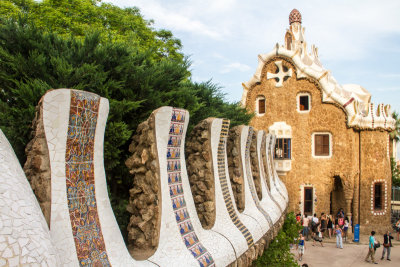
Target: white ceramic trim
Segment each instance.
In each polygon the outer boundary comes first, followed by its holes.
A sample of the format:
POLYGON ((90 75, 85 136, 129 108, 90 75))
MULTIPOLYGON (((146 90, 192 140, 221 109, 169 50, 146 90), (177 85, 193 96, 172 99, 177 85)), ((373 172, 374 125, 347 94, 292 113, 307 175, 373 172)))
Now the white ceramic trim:
POLYGON ((57 251, 51 239, 50 232, 40 207, 28 181, 10 144, 0 129, 0 255, 0 266, 31 266, 35 265, 42 266, 59 266, 60 263, 57 251))
POLYGON ((260 201, 260 205, 267 211, 270 216, 273 223, 275 224, 279 219, 281 215, 280 209, 279 208, 272 198, 271 194, 266 184, 266 180, 264 168, 264 162, 262 158, 262 143, 265 138, 265 132, 261 130, 257 132, 257 153, 259 164, 260 176, 261 182, 262 198, 260 201))
MULTIPOLYGON (((249 156, 246 160, 246 150, 250 150, 252 136, 254 133, 251 127, 247 126, 243 126, 241 134, 241 147, 242 165, 245 194, 245 208, 243 214, 247 215, 257 220, 257 224, 259 225, 258 230, 262 230, 257 233, 255 228, 253 237, 255 242, 257 241, 270 229, 268 220, 264 216, 257 206, 252 196, 251 191, 256 192, 252 175, 250 157, 250 152, 248 151, 249 156), (246 147, 247 144, 248 142, 248 147, 246 147), (247 139, 249 139, 249 144, 247 139), (250 177, 248 176, 250 173, 250 177)), ((258 201, 258 196, 255 196, 256 201, 258 201)), ((250 232, 252 230, 249 228, 250 232)))
POLYGON ((58 251, 62 265, 69 266, 79 266, 79 264, 72 232, 66 191, 65 162, 66 145, 70 108, 70 97, 71 91, 68 89, 59 89, 47 92, 43 98, 43 122, 49 153, 51 172, 51 204, 50 231, 53 241, 58 251))
POLYGON ((376 215, 384 215, 387 213, 388 205, 388 190, 387 181, 383 179, 376 179, 378 180, 374 180, 371 184, 371 214, 376 215), (384 198, 383 200, 384 206, 382 210, 375 210, 374 207, 374 187, 376 183, 382 183, 384 192, 384 198))
MULTIPOLYGON (((229 215, 223 196, 218 168, 218 147, 220 139, 222 123, 224 120, 216 118, 211 122, 211 147, 213 164, 213 168, 215 184, 216 219, 215 223, 212 230, 221 234, 229 239, 235 250, 235 254, 237 258, 248 250, 247 242, 243 235, 235 225, 229 215)), ((230 181, 227 163, 226 144, 227 136, 225 139, 224 155, 225 161, 225 171, 227 186, 229 192, 229 196, 232 200, 233 208, 238 216, 239 213, 234 202, 233 192, 230 181)))

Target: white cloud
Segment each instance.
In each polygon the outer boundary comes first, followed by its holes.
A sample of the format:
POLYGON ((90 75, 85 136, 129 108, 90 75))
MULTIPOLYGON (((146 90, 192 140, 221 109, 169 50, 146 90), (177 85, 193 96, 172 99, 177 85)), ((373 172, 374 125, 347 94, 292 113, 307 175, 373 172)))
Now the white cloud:
POLYGON ((171 5, 164 2, 153 0, 140 1, 116 0, 110 0, 112 1, 107 1, 119 6, 125 7, 132 6, 138 6, 142 13, 146 19, 154 19, 155 25, 159 28, 166 28, 170 30, 194 33, 194 34, 203 35, 209 38, 218 39, 220 38, 220 34, 213 26, 203 22, 191 16, 192 8, 181 8, 175 9, 176 5, 171 5))
POLYGON ((400 77, 400 73, 382 73, 378 75, 380 78, 399 79, 400 77))
POLYGON ((251 69, 248 65, 237 62, 235 62, 223 66, 220 72, 220 73, 224 74, 229 73, 236 70, 241 72, 245 72, 250 70, 251 69))
POLYGON ((394 86, 390 87, 379 87, 375 89, 375 91, 380 92, 395 92, 400 91, 400 86, 394 86))
POLYGON ((191 55, 193 73, 193 77, 208 79, 213 77, 213 81, 226 88, 227 96, 231 100, 240 100, 242 90, 241 82, 248 80, 256 69, 257 55, 270 52, 276 43, 283 43, 286 30, 289 26, 288 17, 291 10, 296 7, 302 14, 303 24, 306 29, 305 35, 309 48, 313 43, 318 47, 322 64, 329 69, 333 65, 332 74, 338 78, 338 83, 357 83, 372 91, 372 87, 380 88, 375 91, 378 95, 382 95, 382 101, 390 103, 400 111, 400 105, 394 96, 399 94, 397 86, 400 82, 400 74, 396 74, 397 61, 391 59, 398 57, 400 53, 400 1, 396 0, 377 1, 373 0, 335 0, 331 1, 311 0, 289 0, 285 1, 255 0, 244 1, 234 0, 128 0, 106 0, 123 7, 138 6, 146 19, 154 19, 156 28, 165 28, 171 30, 175 36, 181 39, 184 46, 183 53, 191 55), (386 92, 391 92, 392 96, 386 100, 386 92))

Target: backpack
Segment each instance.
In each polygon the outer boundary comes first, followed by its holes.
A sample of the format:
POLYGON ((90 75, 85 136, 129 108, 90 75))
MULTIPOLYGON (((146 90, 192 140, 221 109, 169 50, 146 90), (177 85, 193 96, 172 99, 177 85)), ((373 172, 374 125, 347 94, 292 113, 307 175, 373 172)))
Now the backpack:
POLYGON ((310 223, 311 227, 311 229, 314 233, 315 232, 317 224, 312 220, 311 221, 311 225, 310 223))

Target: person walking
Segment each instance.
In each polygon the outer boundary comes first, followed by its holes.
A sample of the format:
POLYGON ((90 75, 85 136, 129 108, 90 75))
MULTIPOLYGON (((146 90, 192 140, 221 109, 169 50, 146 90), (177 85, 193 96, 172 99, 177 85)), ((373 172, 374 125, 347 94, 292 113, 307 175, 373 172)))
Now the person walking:
POLYGON ((318 241, 321 245, 323 248, 324 244, 323 246, 323 241, 321 229, 321 225, 319 224, 317 228, 316 232, 313 239, 313 246, 315 246, 315 242, 318 241))
POLYGON ((342 229, 338 226, 340 225, 336 225, 336 231, 335 229, 336 237, 336 244, 337 248, 343 249, 342 234, 342 229))
POLYGON ((321 230, 322 235, 324 235, 325 230, 326 232, 327 226, 327 218, 325 213, 322 213, 321 216, 320 220, 321 230))
POLYGON ((305 215, 303 217, 303 237, 305 237, 308 242, 309 239, 309 223, 310 219, 305 215))
POLYGON ((348 220, 345 220, 343 229, 344 237, 344 242, 347 243, 347 236, 349 225, 349 224, 348 220))
POLYGON ((304 236, 300 233, 298 246, 299 260, 300 262, 302 259, 303 254, 304 256, 305 248, 305 240, 304 236))
POLYGON ((375 236, 375 231, 371 231, 371 234, 369 238, 368 253, 365 259, 366 262, 369 262, 368 258, 371 257, 371 259, 372 263, 377 264, 377 261, 376 263, 374 258, 375 254, 375 239, 374 234, 375 236))
POLYGON ((385 256, 385 252, 387 251, 387 260, 390 261, 390 253, 392 245, 391 240, 393 237, 389 231, 388 230, 386 234, 384 234, 383 250, 381 260, 383 260, 385 256))
POLYGON ((333 230, 333 222, 332 215, 328 215, 328 219, 327 226, 329 238, 331 238, 333 233, 332 234, 333 230))

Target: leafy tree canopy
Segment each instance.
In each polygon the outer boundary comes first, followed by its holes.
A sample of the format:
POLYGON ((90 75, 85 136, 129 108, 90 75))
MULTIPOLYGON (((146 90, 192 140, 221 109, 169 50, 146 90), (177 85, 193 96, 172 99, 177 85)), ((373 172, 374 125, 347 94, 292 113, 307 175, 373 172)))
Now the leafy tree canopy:
POLYGON ((104 149, 105 165, 110 197, 116 217, 124 234, 130 216, 125 210, 132 179, 124 163, 130 153, 128 149, 131 137, 140 122, 146 119, 153 110, 166 105, 184 108, 190 111, 190 129, 201 120, 211 116, 229 118, 232 125, 247 124, 252 116, 237 104, 226 102, 218 86, 210 82, 195 83, 191 81, 190 64, 179 51, 180 43, 168 30, 155 31, 151 27, 151 23, 144 20, 136 8, 123 9, 96 1, 83 0, 45 1, 38 3, 31 0, 0 1, 0 127, 10 141, 22 165, 26 159, 24 149, 31 138, 30 133, 36 105, 47 90, 54 88, 71 88, 93 92, 108 99, 110 104, 110 111, 105 134, 104 149))
POLYGON ((33 0, 2 0, 0 3, 0 13, 3 17, 16 19, 18 16, 25 15, 29 21, 33 21, 38 28, 50 32, 57 33, 62 36, 66 37, 72 35, 78 38, 83 39, 87 33, 100 32, 100 41, 124 42, 136 47, 141 51, 149 49, 153 51, 152 56, 155 60, 165 57, 179 61, 183 61, 183 54, 179 51, 182 47, 180 40, 174 37, 170 31, 164 29, 156 30, 152 29, 153 20, 144 20, 140 13, 139 9, 135 7, 122 9, 111 4, 107 3, 103 3, 99 0, 46 0, 38 2, 33 0))

